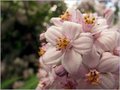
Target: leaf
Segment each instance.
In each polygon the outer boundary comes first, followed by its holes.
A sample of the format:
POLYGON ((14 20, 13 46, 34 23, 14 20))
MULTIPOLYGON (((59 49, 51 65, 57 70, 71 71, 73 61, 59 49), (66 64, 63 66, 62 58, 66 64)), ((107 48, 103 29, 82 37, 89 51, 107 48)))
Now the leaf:
POLYGON ((1 88, 3 89, 7 88, 12 84, 19 79, 21 78, 19 77, 12 77, 11 79, 7 79, 1 83, 1 88))
POLYGON ((38 83, 38 79, 37 79, 36 75, 33 76, 29 78, 31 79, 29 79, 25 82, 24 86, 19 89, 35 89, 38 83))

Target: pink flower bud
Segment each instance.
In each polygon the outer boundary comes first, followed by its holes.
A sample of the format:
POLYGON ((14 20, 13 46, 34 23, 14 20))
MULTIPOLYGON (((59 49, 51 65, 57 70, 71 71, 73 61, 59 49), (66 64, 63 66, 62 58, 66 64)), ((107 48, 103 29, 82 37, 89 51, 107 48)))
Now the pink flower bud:
POLYGON ((62 77, 63 76, 66 74, 67 74, 67 72, 61 64, 60 66, 56 66, 55 68, 55 72, 58 76, 62 77))

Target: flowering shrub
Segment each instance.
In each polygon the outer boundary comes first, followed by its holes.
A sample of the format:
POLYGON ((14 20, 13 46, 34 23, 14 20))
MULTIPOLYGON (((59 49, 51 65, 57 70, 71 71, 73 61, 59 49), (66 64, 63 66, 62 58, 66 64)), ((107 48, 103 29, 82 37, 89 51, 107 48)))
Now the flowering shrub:
POLYGON ((41 89, 110 89, 119 88, 118 84, 119 66, 120 66, 119 61, 120 57, 119 56, 120 54, 119 49, 120 33, 116 32, 118 30, 110 29, 109 24, 110 26, 110 22, 108 22, 112 17, 110 19, 110 13, 106 13, 105 17, 98 16, 97 14, 93 13, 86 13, 82 14, 79 10, 72 8, 68 8, 65 13, 59 17, 55 17, 50 20, 54 24, 48 28, 46 32, 41 34, 40 36, 41 40, 46 38, 47 43, 43 44, 43 45, 40 49, 39 53, 40 57, 39 61, 40 63, 40 68, 38 74, 39 80, 40 78, 39 83, 36 89, 38 90, 41 89))

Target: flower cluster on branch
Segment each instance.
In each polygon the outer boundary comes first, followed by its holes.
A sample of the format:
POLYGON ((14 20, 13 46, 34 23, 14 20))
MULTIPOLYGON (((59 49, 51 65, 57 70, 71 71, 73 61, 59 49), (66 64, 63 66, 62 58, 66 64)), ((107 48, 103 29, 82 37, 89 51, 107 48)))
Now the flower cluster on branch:
POLYGON ((48 28, 46 32, 41 34, 40 37, 42 39, 46 39, 47 43, 45 44, 41 47, 39 52, 40 56, 39 63, 40 61, 40 66, 38 74, 39 79, 39 83, 36 89, 89 89, 111 89, 118 88, 118 79, 120 63, 119 65, 120 56, 120 52, 119 48, 120 42, 120 33, 113 29, 110 29, 109 24, 110 26, 110 22, 107 22, 113 17, 109 17, 111 16, 109 12, 105 13, 105 17, 99 16, 95 13, 83 13, 83 14, 78 10, 73 8, 69 8, 59 17, 55 17, 51 19, 51 23, 53 23, 53 25, 48 28))

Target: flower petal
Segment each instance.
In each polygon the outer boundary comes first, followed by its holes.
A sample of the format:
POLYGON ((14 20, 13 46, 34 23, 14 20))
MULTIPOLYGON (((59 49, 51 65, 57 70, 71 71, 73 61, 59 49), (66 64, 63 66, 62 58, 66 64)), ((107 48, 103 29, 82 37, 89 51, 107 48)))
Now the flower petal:
POLYGON ((72 75, 76 75, 75 74, 77 75, 77 73, 81 64, 82 60, 81 55, 77 53, 72 49, 71 50, 67 50, 64 55, 62 60, 62 64, 63 66, 68 72, 69 73, 72 75))
POLYGON ((84 54, 90 51, 91 51, 91 49, 93 44, 93 40, 91 35, 89 34, 91 33, 81 33, 79 37, 80 38, 76 38, 78 39, 74 40, 72 44, 75 51, 81 54, 84 54))
POLYGON ((63 22, 62 20, 61 22, 61 18, 51 18, 50 22, 56 25, 57 26, 62 26, 63 22))
POLYGON ((56 65, 56 64, 60 63, 61 57, 63 53, 62 52, 57 50, 55 47, 50 47, 52 48, 49 48, 42 58, 44 63, 48 65, 56 65))
POLYGON ((120 75, 118 75, 114 74, 115 82, 115 88, 119 88, 120 75))
POLYGON ((79 10, 72 7, 73 8, 69 8, 65 11, 68 11, 71 16, 70 21, 78 23, 80 23, 82 15, 79 10))
POLYGON ((95 42, 96 48, 97 48, 104 51, 113 51, 116 46, 117 46, 118 42, 118 38, 120 38, 117 33, 116 31, 105 31, 101 33, 99 37, 99 39, 98 37, 96 41, 95 42))
POLYGON ((79 68, 78 73, 79 77, 81 78, 85 78, 85 76, 89 71, 89 69, 85 66, 86 65, 82 63, 79 68))
POLYGON ((100 63, 98 67, 98 69, 99 71, 104 73, 108 72, 119 73, 120 62, 119 64, 120 57, 118 56, 112 55, 111 53, 107 52, 105 54, 104 52, 100 61, 100 63))
POLYGON ((46 70, 40 68, 38 72, 38 78, 41 78, 39 79, 46 77, 47 75, 47 74, 46 70))
POLYGON ((72 40, 76 39, 79 35, 82 29, 80 24, 75 23, 66 21, 63 23, 63 27, 62 30, 63 28, 63 33, 68 39, 72 40))
POLYGON ((53 45, 56 45, 56 40, 60 37, 62 36, 62 31, 60 27, 52 26, 49 28, 48 29, 45 33, 46 40, 53 45))
POLYGON ((114 76, 110 73, 106 74, 100 74, 100 85, 102 89, 113 89, 115 85, 115 80, 114 76))
POLYGON ((96 22, 94 26, 91 31, 91 32, 93 35, 97 33, 104 31, 103 30, 107 29, 108 26, 107 23, 106 19, 102 18, 97 18, 96 22))
POLYGON ((111 9, 106 9, 104 12, 104 16, 107 20, 107 24, 110 26, 114 25, 113 24, 114 16, 114 11, 111 9))
POLYGON ((83 62, 86 66, 90 68, 94 68, 99 64, 100 58, 100 54, 97 53, 99 52, 97 52, 95 47, 93 47, 91 51, 88 53, 83 55, 83 62))
POLYGON ((40 57, 39 61, 40 65, 40 69, 41 68, 48 72, 51 70, 51 65, 46 65, 43 61, 43 57, 40 57))

